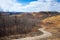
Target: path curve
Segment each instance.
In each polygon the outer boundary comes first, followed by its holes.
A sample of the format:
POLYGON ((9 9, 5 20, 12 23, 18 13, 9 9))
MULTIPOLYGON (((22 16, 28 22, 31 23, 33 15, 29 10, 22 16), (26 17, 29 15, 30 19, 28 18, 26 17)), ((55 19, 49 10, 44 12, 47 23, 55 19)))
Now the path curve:
POLYGON ((29 37, 17 39, 12 39, 15 40, 35 40, 48 37, 52 36, 52 33, 48 32, 44 30, 46 28, 39 28, 41 29, 37 29, 43 32, 43 35, 41 35, 33 37, 29 37))

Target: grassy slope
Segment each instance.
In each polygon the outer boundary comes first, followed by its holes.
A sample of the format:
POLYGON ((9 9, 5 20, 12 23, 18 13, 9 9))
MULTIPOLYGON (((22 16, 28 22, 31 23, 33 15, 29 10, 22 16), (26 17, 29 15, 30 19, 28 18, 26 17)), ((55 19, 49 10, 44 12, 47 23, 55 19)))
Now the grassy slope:
POLYGON ((43 25, 46 29, 46 31, 48 31, 52 33, 54 35, 48 38, 45 39, 48 40, 60 40, 60 15, 56 15, 56 16, 49 17, 41 21, 45 24, 43 25))

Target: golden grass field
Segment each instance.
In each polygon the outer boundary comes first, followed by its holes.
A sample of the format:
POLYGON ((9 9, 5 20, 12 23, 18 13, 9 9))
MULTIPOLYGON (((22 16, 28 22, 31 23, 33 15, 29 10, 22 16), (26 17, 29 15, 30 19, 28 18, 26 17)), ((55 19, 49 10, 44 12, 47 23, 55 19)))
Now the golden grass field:
POLYGON ((45 28, 45 30, 52 33, 52 36, 48 38, 45 39, 48 40, 60 40, 60 15, 55 15, 57 16, 54 16, 46 18, 43 20, 41 21, 45 24, 43 25, 45 28))

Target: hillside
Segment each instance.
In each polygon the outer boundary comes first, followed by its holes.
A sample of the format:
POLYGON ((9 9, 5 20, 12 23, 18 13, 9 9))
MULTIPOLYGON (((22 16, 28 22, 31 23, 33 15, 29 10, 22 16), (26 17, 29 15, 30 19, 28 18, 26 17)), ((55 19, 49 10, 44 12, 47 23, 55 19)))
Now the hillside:
MULTIPOLYGON (((48 32, 52 33, 53 36, 50 37, 49 38, 43 38, 41 40, 59 40, 60 39, 60 36, 59 35, 60 35, 60 13, 59 12, 33 12, 33 13, 28 13, 26 12, 25 14, 24 12, 20 13, 19 12, 17 13, 16 12, 14 13, 13 11, 11 14, 9 12, 0 12, 0 37, 2 37, 2 38, 0 38, 1 40, 5 40, 6 39, 6 40, 9 40, 11 38, 11 39, 19 39, 19 38, 32 37, 33 36, 33 37, 38 35, 42 35, 43 34, 41 31, 36 30, 40 28, 45 28, 43 32, 47 31, 48 32), (55 39, 56 38, 56 39, 55 39)), ((39 40, 40 40, 40 39, 39 40)))
POLYGON ((44 24, 43 26, 45 27, 45 30, 50 32, 54 35, 49 38, 45 38, 48 40, 60 40, 60 15, 56 15, 56 16, 49 17, 44 19, 45 20, 42 20, 44 24))

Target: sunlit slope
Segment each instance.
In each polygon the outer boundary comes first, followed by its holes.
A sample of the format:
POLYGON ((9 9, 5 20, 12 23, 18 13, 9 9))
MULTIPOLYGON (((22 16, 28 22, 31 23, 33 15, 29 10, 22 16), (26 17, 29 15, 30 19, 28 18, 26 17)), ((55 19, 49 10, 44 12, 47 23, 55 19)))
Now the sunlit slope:
POLYGON ((48 25, 46 26, 56 27, 60 27, 60 15, 56 15, 56 16, 49 17, 44 19, 45 20, 42 20, 44 24, 48 25))

